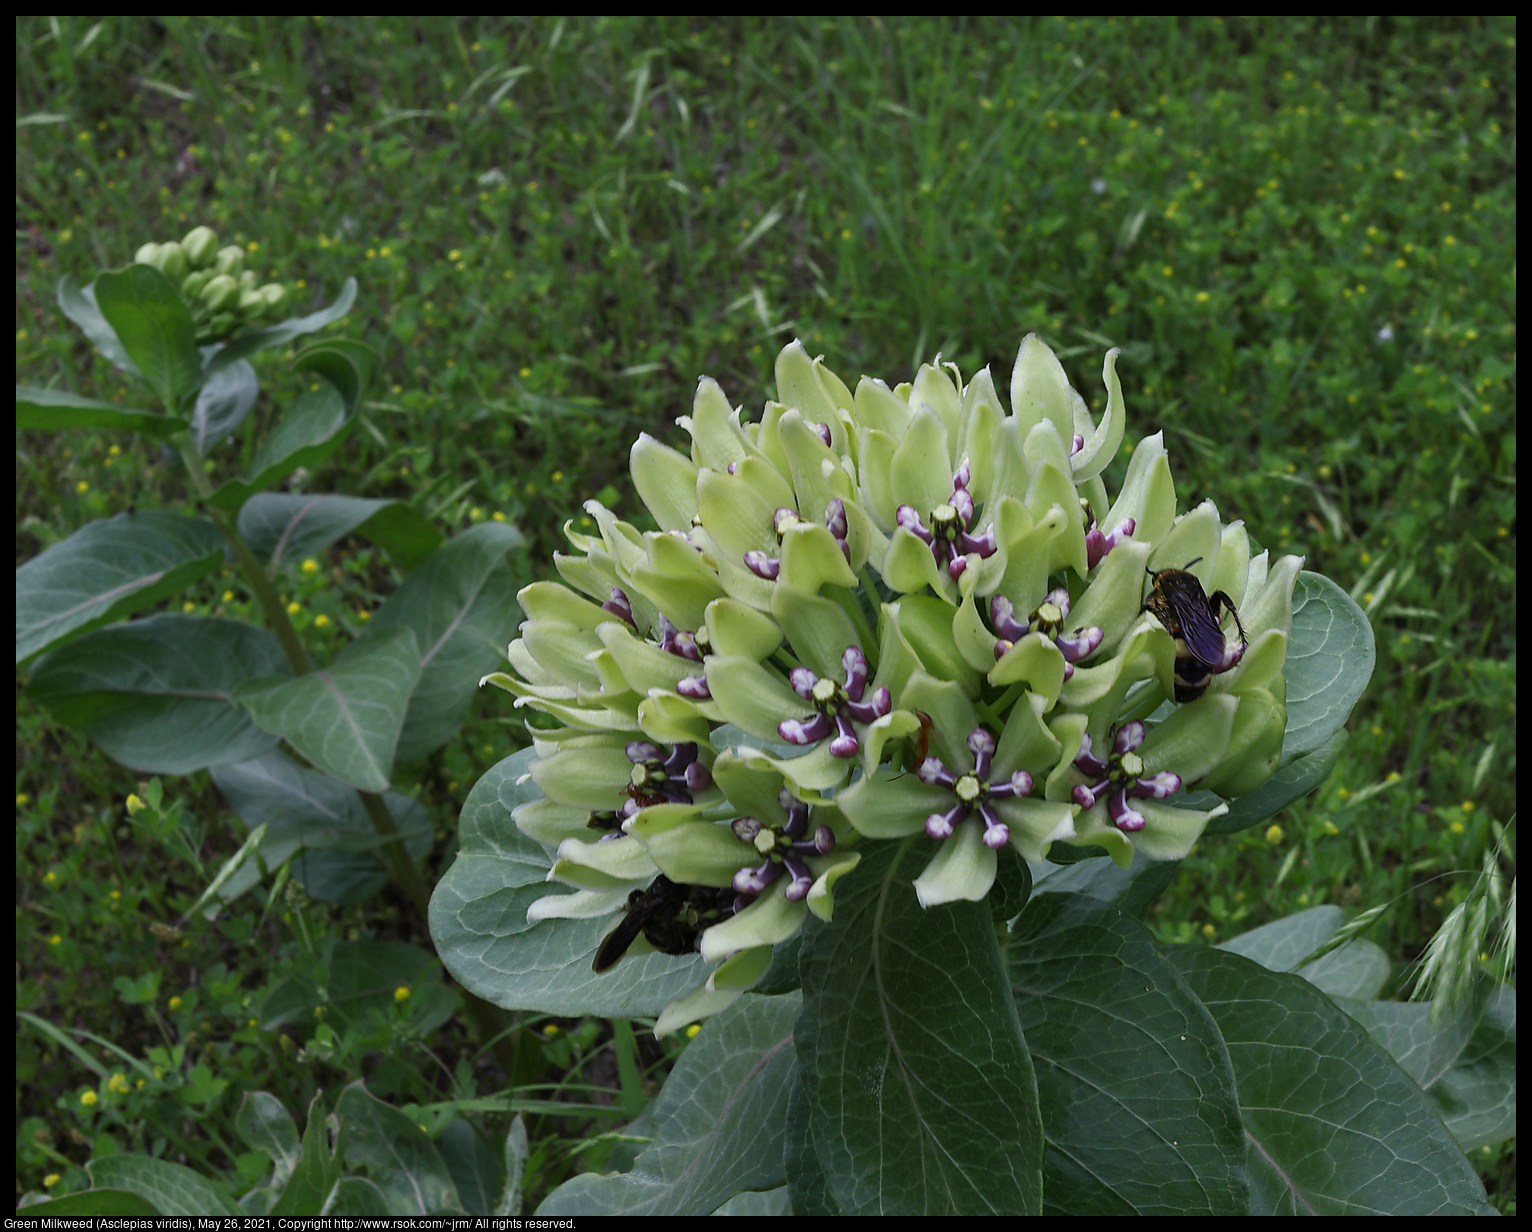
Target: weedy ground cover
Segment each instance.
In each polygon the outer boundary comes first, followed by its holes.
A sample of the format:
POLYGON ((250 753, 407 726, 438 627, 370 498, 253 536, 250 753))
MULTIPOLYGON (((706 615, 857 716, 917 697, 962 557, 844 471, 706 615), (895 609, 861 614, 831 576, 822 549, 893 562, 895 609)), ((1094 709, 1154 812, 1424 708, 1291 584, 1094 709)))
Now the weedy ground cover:
MULTIPOLYGON (((770 393, 773 356, 795 334, 839 371, 908 374, 935 353, 1004 378, 1021 332, 1043 333, 1089 397, 1102 347, 1117 345, 1129 405, 1153 407, 1191 505, 1206 495, 1349 589, 1374 623, 1380 664, 1331 781, 1259 834, 1200 844, 1148 921, 1168 938, 1218 940, 1308 905, 1389 906, 1370 934, 1404 969, 1471 885, 1515 811, 1514 25, 1508 21, 583 22, 59 19, 18 23, 17 367, 21 379, 113 399, 123 388, 58 315, 53 286, 128 261, 141 241, 206 223, 247 246, 248 261, 305 271, 317 305, 354 273, 363 287, 346 331, 378 349, 380 374, 352 445, 289 487, 405 499, 445 531, 503 518, 529 536, 528 561, 545 561, 590 493, 631 517, 625 447, 639 429, 672 441, 702 371, 747 406, 770 393)), ((114 1142, 237 1172, 243 1158, 227 1125, 240 1089, 270 1089, 292 1112, 350 1075, 400 1103, 469 1097, 503 1085, 456 1022, 412 1034, 403 1010, 326 1053, 314 1022, 265 1029, 259 1008, 329 938, 424 941, 424 926, 388 898, 332 909, 295 894, 167 931, 240 838, 205 774, 167 784, 148 821, 124 811, 135 777, 24 701, 18 704, 18 1004, 33 1015, 89 1030, 150 1067, 142 1083, 118 1053, 90 1050, 97 1071, 37 1034, 18 1038, 18 1186, 35 1189, 114 1142)), ((17 436, 18 562, 118 508, 155 509, 177 488, 156 446, 139 438, 17 436)), ((295 621, 322 644, 361 630, 390 582, 386 559, 354 542, 279 577, 295 621)), ((588 1023, 553 1036, 522 1023, 515 1081, 583 1082, 582 1064, 641 1100, 640 1064, 664 1065, 623 1026, 611 1051, 588 1023)), ((492 703, 422 769, 416 791, 437 823, 434 869, 449 863, 453 812, 475 778, 528 737, 492 703)), ((553 1186, 576 1165, 553 1120, 533 1124, 529 1194, 553 1186)), ((1477 1160, 1501 1209, 1514 1212, 1514 1142, 1477 1160)), ((200 613, 246 613, 252 597, 222 578, 187 605, 200 613)), ((298 381, 274 365, 246 447, 298 381)))

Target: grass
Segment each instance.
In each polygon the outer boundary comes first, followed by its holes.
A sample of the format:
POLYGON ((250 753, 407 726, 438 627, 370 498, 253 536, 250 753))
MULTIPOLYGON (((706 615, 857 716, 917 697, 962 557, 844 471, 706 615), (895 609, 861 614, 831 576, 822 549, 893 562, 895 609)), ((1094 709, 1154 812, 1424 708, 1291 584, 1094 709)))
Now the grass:
MULTIPOLYGON (((1316 903, 1391 906, 1371 934, 1405 972, 1515 815, 1515 25, 1510 19, 823 21, 20 18, 17 24, 17 365, 20 379, 117 399, 127 392, 56 311, 53 286, 127 261, 140 243, 209 223, 271 276, 303 279, 317 306, 354 273, 362 290, 344 330, 380 352, 365 432, 302 483, 310 490, 409 498, 448 532, 497 514, 523 527, 540 575, 588 495, 634 516, 625 449, 639 430, 673 441, 700 372, 752 412, 771 394, 775 351, 796 335, 850 381, 863 372, 901 381, 936 353, 1004 379, 1023 333, 1042 333, 1097 411, 1102 351, 1120 345, 1131 438, 1163 427, 1185 509, 1207 497, 1273 551, 1294 552, 1353 592, 1375 625, 1379 665, 1335 774, 1266 830, 1202 843, 1150 917, 1164 937, 1220 939, 1316 903)), ((215 1069, 260 1076, 295 1111, 315 1071, 290 1071, 277 1038, 245 1026, 246 1000, 301 950, 294 927, 251 917, 241 938, 201 928, 179 950, 143 931, 193 887, 146 865, 121 812, 135 777, 18 703, 18 1001, 45 1018, 84 1024, 134 1050, 197 1038, 215 1069), (163 1009, 169 988, 200 990, 205 1019, 163 1009), (157 1000, 131 1001, 114 983, 161 971, 157 1000)), ((17 434, 18 563, 97 516, 165 503, 176 488, 154 448, 138 439, 17 434)), ((18 1156, 19 1188, 86 1158, 108 1126, 80 1112, 74 1072, 25 1035, 18 1044, 18 1123, 31 1116, 18 1156)), ((438 819, 437 868, 449 861, 454 801, 520 737, 501 705, 486 700, 460 741, 431 762, 418 791, 438 819)), ((379 564, 342 551, 318 573, 284 578, 289 593, 342 628, 387 581, 379 564)), ((204 774, 176 786, 209 854, 238 844, 204 774)), ((383 899, 322 922, 349 935, 424 937, 383 899)), ((1502 1211, 1514 1212, 1514 1143, 1477 1160, 1502 1211)), ((298 387, 278 364, 265 367, 261 423, 298 387)), ((431 1046, 449 1062, 473 1051, 452 1027, 431 1046)), ((218 1158, 190 1140, 159 1147, 218 1158)))

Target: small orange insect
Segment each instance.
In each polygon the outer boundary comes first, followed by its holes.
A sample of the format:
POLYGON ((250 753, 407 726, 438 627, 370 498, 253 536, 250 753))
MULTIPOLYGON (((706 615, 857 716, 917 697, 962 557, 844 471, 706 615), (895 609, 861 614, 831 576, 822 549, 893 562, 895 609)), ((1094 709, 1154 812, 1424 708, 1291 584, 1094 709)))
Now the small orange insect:
POLYGON ((928 756, 930 735, 934 727, 934 722, 930 715, 922 711, 915 711, 920 724, 918 731, 914 735, 915 749, 913 758, 906 763, 906 769, 895 778, 902 778, 913 767, 918 767, 928 756))

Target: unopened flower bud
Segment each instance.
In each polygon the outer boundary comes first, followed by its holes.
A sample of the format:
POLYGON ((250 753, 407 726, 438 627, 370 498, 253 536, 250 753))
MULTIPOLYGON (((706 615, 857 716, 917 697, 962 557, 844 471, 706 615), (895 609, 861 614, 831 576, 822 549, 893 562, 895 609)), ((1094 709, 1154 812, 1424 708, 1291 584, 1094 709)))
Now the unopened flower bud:
POLYGON ((185 252, 180 243, 173 241, 160 246, 155 264, 172 283, 178 283, 186 276, 191 268, 185 252))
POLYGON ((153 242, 148 242, 140 246, 135 255, 134 262, 158 267, 158 255, 160 244, 153 242))
POLYGON ((219 274, 237 276, 243 268, 243 250, 237 245, 231 245, 218 250, 214 265, 215 271, 219 274))
POLYGON ((202 269, 213 264, 217 254, 218 247, 216 233, 208 226, 200 226, 187 233, 181 242, 182 247, 193 269, 202 269))
POLYGON ((213 277, 211 270, 202 269, 194 271, 186 276, 181 285, 181 296, 188 301, 197 301, 202 290, 213 277))
POLYGON ((200 294, 200 300, 215 312, 230 309, 238 303, 239 295, 239 287, 235 279, 227 274, 219 274, 210 280, 203 288, 200 294))
POLYGON ((259 288, 259 293, 264 305, 264 312, 269 318, 274 319, 285 303, 287 296, 287 289, 280 283, 268 283, 259 288))

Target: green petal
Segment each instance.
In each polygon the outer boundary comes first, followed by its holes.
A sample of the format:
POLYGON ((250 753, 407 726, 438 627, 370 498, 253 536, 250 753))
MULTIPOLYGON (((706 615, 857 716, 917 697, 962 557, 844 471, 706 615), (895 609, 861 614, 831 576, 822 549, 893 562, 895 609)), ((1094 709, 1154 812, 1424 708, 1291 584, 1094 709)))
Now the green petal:
MULTIPOLYGON (((801 342, 795 339, 779 353, 774 367, 779 399, 784 408, 794 410, 811 423, 828 423, 833 428, 840 421, 835 402, 820 380, 818 370, 823 362, 811 359, 801 342)), ((838 393, 845 389, 836 377, 834 384, 839 387, 838 393)), ((845 402, 848 410, 851 404, 848 396, 845 402)))
POLYGON ((686 538, 678 533, 647 535, 648 560, 634 564, 623 576, 632 583, 628 597, 633 598, 633 589, 643 595, 681 629, 693 630, 705 620, 705 609, 710 602, 726 594, 724 587, 699 550, 686 538))
POLYGON ((859 864, 861 857, 857 852, 842 853, 837 851, 834 856, 825 858, 829 865, 816 879, 805 901, 810 911, 817 919, 827 922, 833 917, 833 887, 836 881, 851 871, 859 864))
POLYGON ((979 504, 989 504, 993 469, 992 460, 992 443, 995 432, 1005 417, 990 371, 986 366, 963 391, 954 455, 958 459, 968 459, 971 471, 971 490, 979 504))
POLYGON ((937 363, 921 365, 912 384, 909 402, 917 417, 927 406, 937 416, 944 430, 944 442, 947 447, 940 458, 950 483, 950 474, 956 469, 957 457, 950 450, 957 440, 961 416, 961 399, 952 378, 938 359, 937 363))
MULTIPOLYGON (((899 398, 882 380, 863 376, 859 382, 854 399, 854 413, 859 424, 885 434, 892 439, 898 440, 904 435, 913 413, 906 400, 899 398)), ((862 459, 864 468, 871 464, 864 453, 862 459)))
POLYGON ((788 586, 813 594, 826 584, 855 589, 860 583, 843 555, 839 543, 824 525, 801 524, 790 529, 784 537, 781 546, 781 570, 778 586, 788 586))
POLYGON ((1012 704, 997 746, 994 764, 999 772, 1008 774, 1017 769, 1024 769, 1040 780, 1058 763, 1064 751, 1056 736, 1044 723, 1042 717, 1046 703, 1046 698, 1028 692, 1012 704))
POLYGON ((771 617, 731 598, 723 598, 710 603, 706 613, 706 626, 713 652, 722 655, 743 655, 758 661, 764 660, 780 646, 782 639, 781 629, 771 617))
POLYGON ((901 526, 893 532, 882 566, 883 579, 894 591, 910 594, 925 590, 928 586, 940 593, 956 594, 956 588, 949 576, 939 571, 930 547, 906 528, 901 526))
POLYGON ((733 955, 711 973, 705 985, 709 990, 743 992, 757 984, 769 968, 773 952, 770 946, 748 948, 733 955))
POLYGON ((758 865, 763 859, 752 846, 739 839, 728 824, 691 819, 678 825, 651 826, 649 819, 641 813, 630 825, 630 834, 643 843, 652 861, 665 875, 678 884, 704 885, 722 888, 730 885, 735 874, 742 868, 758 865))
POLYGON ((656 1021, 654 1030, 657 1038, 663 1038, 691 1024, 707 1018, 722 1011, 743 995, 743 989, 733 988, 712 991, 703 985, 681 998, 669 1004, 656 1021))
POLYGON ((1071 458, 1075 482, 1082 482, 1099 474, 1115 457, 1122 441, 1126 418, 1125 406, 1119 380, 1116 373, 1116 361, 1120 353, 1119 348, 1113 348, 1106 353, 1103 368, 1103 379, 1108 392, 1107 406, 1100 423, 1091 431, 1081 433, 1086 437, 1083 447, 1071 458))
POLYGON ((655 690, 639 704, 637 714, 638 724, 645 736, 654 741, 673 744, 690 742, 705 743, 709 737, 712 723, 723 723, 723 715, 713 703, 689 699, 674 693, 655 690))
POLYGON ((659 872, 641 843, 625 837, 609 841, 584 842, 580 840, 569 840, 559 846, 558 856, 548 877, 581 888, 604 889, 626 884, 630 888, 639 883, 647 883, 659 872))
POLYGON ((719 385, 712 378, 704 377, 699 380, 691 417, 681 417, 678 421, 691 435, 693 443, 693 459, 698 465, 725 472, 731 463, 737 463, 752 455, 754 450, 740 423, 739 411, 733 408, 719 385))
POLYGON ((707 672, 710 690, 725 719, 750 735, 771 742, 778 741, 777 725, 786 718, 803 718, 814 710, 809 702, 797 696, 781 676, 768 670, 754 659, 735 655, 714 655, 707 660, 707 672))
POLYGON ((630 450, 630 468, 635 488, 640 498, 663 530, 689 531, 697 511, 696 485, 698 468, 693 461, 645 433, 641 433, 630 450))
POLYGON ((970 817, 962 821, 950 837, 942 841, 936 854, 913 884, 921 906, 927 908, 955 901, 982 901, 995 881, 998 853, 982 844, 983 826, 976 818, 970 817))
POLYGON ((1045 697, 1050 707, 1057 699, 1064 682, 1065 658, 1053 641, 1039 633, 1028 635, 1017 641, 993 667, 989 674, 990 683, 1000 686, 1024 681, 1029 690, 1045 697))
POLYGON ((1079 807, 1069 802, 1052 802, 1027 798, 1019 800, 993 800, 992 805, 1009 827, 1011 845, 1029 862, 1038 863, 1045 859, 1051 842, 1070 840, 1076 834, 1075 817, 1079 807))
POLYGON ((1147 774, 1169 769, 1188 783, 1195 782, 1213 771, 1224 760, 1238 706, 1237 700, 1229 695, 1208 693, 1194 701, 1179 706, 1165 719, 1153 727, 1139 750, 1147 774))
POLYGON ((784 897, 789 878, 781 877, 757 897, 753 903, 737 914, 705 931, 702 935, 701 954, 706 961, 715 962, 733 952, 760 946, 769 946, 787 940, 798 932, 808 914, 804 902, 788 903, 784 897))
POLYGON ((579 748, 562 750, 550 756, 536 759, 530 766, 532 780, 545 796, 561 803, 592 810, 613 810, 621 804, 634 766, 621 748, 579 748))
POLYGON ((946 429, 936 411, 927 406, 917 406, 915 413, 896 451, 892 467, 893 489, 897 504, 907 504, 913 507, 923 520, 927 519, 931 510, 948 501, 953 491, 952 478, 946 429))
MULTIPOLYGON (((843 683, 842 655, 849 646, 861 644, 856 628, 849 616, 841 606, 825 596, 804 591, 779 580, 773 597, 772 612, 802 663, 821 677, 843 683)), ((808 709, 813 708, 801 698, 797 702, 808 709)))
POLYGON ((1190 562, 1201 559, 1190 571, 1201 581, 1213 574, 1222 537, 1216 506, 1210 501, 1205 501, 1178 519, 1173 527, 1155 547, 1149 566, 1156 571, 1168 568, 1183 569, 1190 562))
POLYGON ((894 622, 900 635, 918 657, 923 668, 932 676, 957 682, 972 699, 978 697, 983 677, 967 663, 957 649, 952 632, 953 606, 931 595, 906 595, 897 602, 884 606, 888 619, 894 622))
POLYGON ((607 889, 586 889, 567 894, 552 894, 541 897, 529 906, 526 917, 529 924, 545 919, 582 919, 599 918, 624 909, 632 884, 625 882, 619 887, 607 889))
POLYGON ((925 819, 930 813, 944 811, 953 804, 953 795, 949 790, 923 783, 912 773, 896 775, 886 766, 836 794, 836 805, 858 832, 871 839, 903 838, 923 831, 925 819))
POLYGON ((1256 789, 1269 778, 1280 762, 1286 723, 1286 708, 1267 689, 1257 689, 1238 695, 1239 709, 1235 716, 1225 756, 1215 770, 1197 783, 1197 787, 1213 791, 1226 798, 1233 798, 1256 789))
POLYGON ((862 500, 879 527, 886 533, 892 532, 896 524, 896 508, 900 501, 896 496, 893 481, 892 466, 897 447, 896 438, 888 433, 864 427, 859 433, 859 450, 861 465, 859 472, 859 488, 862 500))
POLYGON ((1119 543, 1091 572, 1089 583, 1069 614, 1070 628, 1097 626, 1103 629, 1101 648, 1109 651, 1118 644, 1140 615, 1144 588, 1147 579, 1144 571, 1152 546, 1133 538, 1119 543))
POLYGON ((1078 398, 1054 352, 1035 334, 1028 334, 1021 344, 1013 370, 1011 384, 1012 413, 1026 432, 1042 422, 1051 422, 1061 441, 1070 441, 1075 431, 1074 403, 1078 398))
POLYGON ((833 498, 850 499, 854 493, 851 476, 842 466, 842 455, 824 444, 815 426, 796 410, 787 410, 778 422, 778 438, 787 461, 796 499, 793 505, 807 522, 822 523, 828 503, 833 498))
POLYGON ((563 804, 544 798, 540 798, 518 806, 512 813, 513 820, 524 834, 543 845, 554 848, 567 839, 588 838, 592 833, 587 823, 591 810, 563 804))
POLYGON ((1131 516, 1136 522, 1133 539, 1146 543, 1157 544, 1168 532, 1175 519, 1176 498, 1162 433, 1154 433, 1140 441, 1130 460, 1128 470, 1116 501, 1105 516, 1096 510, 1102 532, 1108 532, 1131 516))
POLYGON ((713 767, 714 780, 739 815, 753 817, 768 825, 779 826, 787 819, 778 798, 784 782, 781 775, 768 768, 757 758, 741 758, 729 750, 720 754, 713 767))
POLYGON ((1090 716, 1082 713, 1057 713, 1047 724, 1049 731, 1059 743, 1063 754, 1047 778, 1043 795, 1048 802, 1064 802, 1070 799, 1073 786, 1082 780, 1072 761, 1078 755, 1090 716))
MULTIPOLYGON (((826 739, 819 742, 803 754, 792 757, 779 757, 763 750, 756 754, 761 762, 771 767, 783 777, 789 790, 802 799, 806 793, 821 792, 838 786, 844 782, 857 760, 836 758, 829 751, 830 740, 826 739)), ((740 748, 741 757, 751 753, 747 748, 740 748)), ((860 732, 868 732, 870 728, 860 728, 860 732)))

